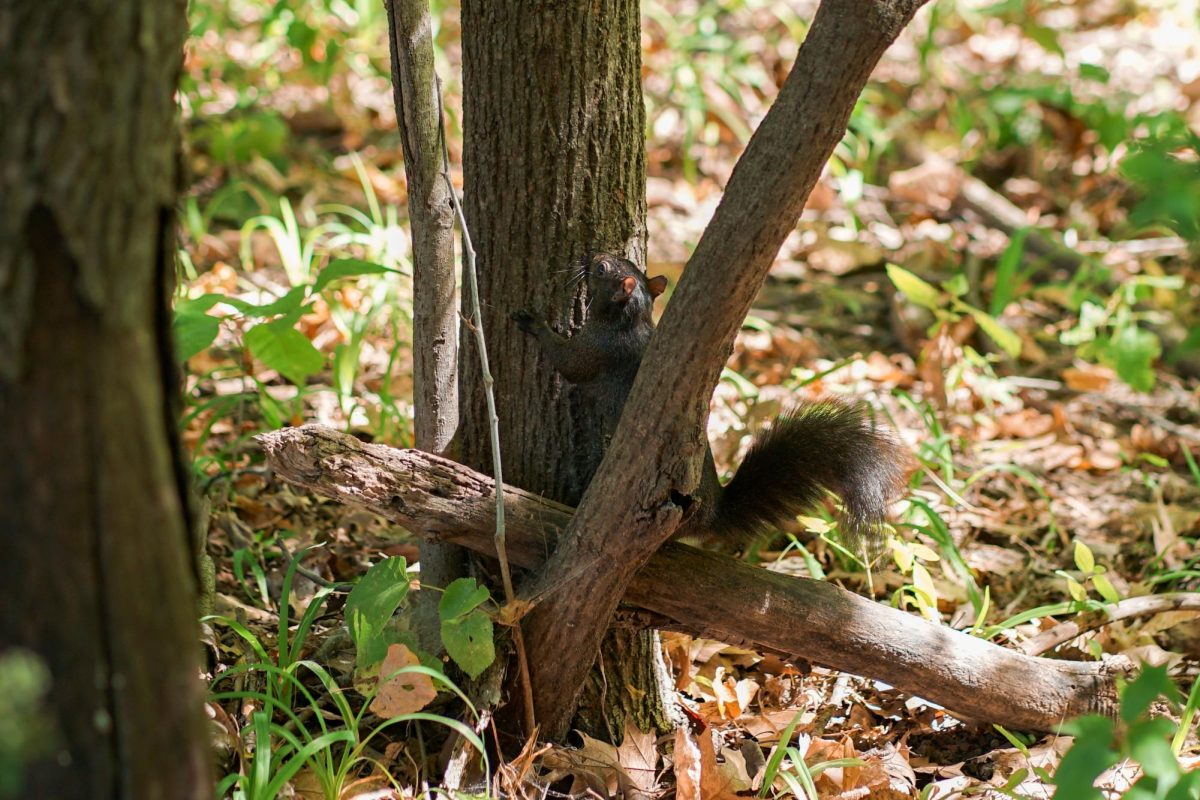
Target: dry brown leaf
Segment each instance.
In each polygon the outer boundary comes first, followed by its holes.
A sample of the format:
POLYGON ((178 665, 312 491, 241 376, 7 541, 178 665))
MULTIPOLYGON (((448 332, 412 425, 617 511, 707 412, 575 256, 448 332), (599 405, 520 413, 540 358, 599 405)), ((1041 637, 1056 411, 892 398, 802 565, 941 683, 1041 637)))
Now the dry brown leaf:
POLYGON ((419 659, 404 644, 391 644, 388 649, 387 654, 379 669, 379 678, 382 682, 379 686, 376 696, 369 706, 371 711, 381 717, 388 718, 418 711, 428 705, 436 697, 437 691, 429 675, 407 672, 388 678, 395 672, 408 666, 419 665, 419 659))
POLYGON ((632 785, 631 797, 647 797, 652 795, 657 785, 657 770, 658 754, 656 748, 656 738, 652 732, 643 732, 634 725, 627 721, 625 732, 621 745, 616 749, 618 766, 627 777, 632 785))
POLYGON ((945 158, 932 155, 921 164, 913 168, 891 173, 888 182, 889 191, 897 198, 922 205, 937 211, 949 211, 954 201, 958 196, 963 184, 963 172, 956 164, 945 158))
POLYGON ((1103 391, 1114 379, 1116 374, 1111 370, 1105 367, 1080 363, 1076 366, 1065 369, 1060 374, 1069 389, 1076 391, 1085 392, 1103 391))
POLYGON ((1055 416, 1048 414, 1041 413, 1031 408, 1026 408, 1013 414, 1001 415, 997 420, 998 427, 1001 433, 1010 438, 1026 439, 1044 435, 1054 430, 1056 426, 1055 416))
POLYGON ((694 735, 689 729, 679 728, 676 732, 674 748, 674 768, 676 780, 676 797, 680 800, 733 800, 737 797, 732 778, 718 770, 711 734, 708 729, 694 735))
POLYGON ((620 767, 617 747, 579 732, 584 745, 579 748, 554 748, 543 757, 543 764, 552 770, 546 778, 549 782, 568 775, 574 779, 570 791, 573 796, 589 790, 602 797, 611 797, 621 788, 630 789, 633 785, 631 779, 620 767))

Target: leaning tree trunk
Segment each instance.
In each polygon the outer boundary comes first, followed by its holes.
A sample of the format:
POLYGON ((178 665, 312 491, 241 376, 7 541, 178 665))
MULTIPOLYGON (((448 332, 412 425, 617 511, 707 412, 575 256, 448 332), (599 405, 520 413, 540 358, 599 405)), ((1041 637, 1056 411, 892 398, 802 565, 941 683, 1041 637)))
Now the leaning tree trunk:
POLYGON ((183 0, 111 0, 80 4, 63 0, 0 4, 0 240, 0 580, 7 598, 0 606, 0 648, 24 648, 42 661, 50 674, 45 711, 55 729, 53 743, 28 765, 22 797, 210 798, 212 790, 200 711, 194 569, 185 517, 184 482, 175 444, 174 375, 167 306, 173 271, 173 211, 177 171, 174 98, 186 28, 183 0))
MULTIPOLYGON (((639 12, 636 0, 577 0, 531 3, 520 0, 464 0, 462 7, 465 142, 464 155, 466 216, 477 252, 484 325, 489 336, 506 481, 567 504, 577 503, 602 458, 605 425, 594 402, 562 381, 507 317, 511 311, 526 307, 569 330, 583 323, 583 307, 567 285, 569 266, 594 249, 622 253, 638 263, 645 263, 644 113, 640 82, 639 12)), ((643 727, 667 725, 662 706, 639 698, 657 699, 653 684, 654 636, 615 629, 601 653, 608 690, 594 678, 581 706, 580 726, 591 732, 618 737, 628 715, 643 727)), ((488 425, 477 352, 466 344, 461 351, 459 457, 466 464, 491 473, 488 425)), ((530 664, 536 680, 539 663, 530 664)))

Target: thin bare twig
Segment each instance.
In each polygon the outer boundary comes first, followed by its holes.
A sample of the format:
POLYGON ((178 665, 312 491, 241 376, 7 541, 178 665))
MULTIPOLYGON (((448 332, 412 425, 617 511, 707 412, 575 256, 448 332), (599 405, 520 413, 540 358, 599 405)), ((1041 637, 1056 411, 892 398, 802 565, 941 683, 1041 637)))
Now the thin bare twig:
MULTIPOLYGON (((498 415, 496 409, 493 378, 490 369, 481 312, 474 251, 463 209, 450 177, 450 165, 442 104, 441 81, 436 79, 443 168, 442 172, 459 225, 462 239, 463 270, 470 288, 471 314, 471 328, 478 348, 488 415, 494 478, 498 487, 503 485, 498 415)), ((515 596, 505 541, 505 524, 503 491, 495 491, 496 519, 494 540, 501 572, 506 604, 514 604, 515 596)), ((526 732, 532 736, 536 726, 531 679, 520 623, 512 625, 513 638, 518 660, 519 678, 524 698, 526 732)))

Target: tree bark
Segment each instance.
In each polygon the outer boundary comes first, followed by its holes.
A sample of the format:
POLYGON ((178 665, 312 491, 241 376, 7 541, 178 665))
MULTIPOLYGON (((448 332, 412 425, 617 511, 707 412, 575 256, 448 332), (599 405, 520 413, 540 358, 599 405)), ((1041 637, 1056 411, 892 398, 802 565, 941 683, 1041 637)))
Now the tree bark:
MULTIPOLYGON (((454 213, 446 181, 442 179, 441 111, 435 72, 430 12, 427 0, 387 0, 394 100, 404 156, 412 246, 414 307, 412 344, 414 367, 415 446, 430 453, 444 453, 450 444, 458 424, 458 357, 456 289, 453 240, 454 213)), ((436 542, 421 542, 419 550, 421 584, 426 587, 444 587, 464 574, 465 554, 460 547, 436 542)), ((430 590, 417 594, 417 629, 423 646, 431 652, 441 652, 440 626, 437 608, 439 595, 430 590)))
POLYGON ((168 305, 174 270, 173 214, 177 181, 176 90, 186 26, 183 0, 112 0, 82 4, 50 0, 0 4, 0 108, 0 348, 0 542, 0 580, 9 598, 0 605, 0 644, 30 650, 46 664, 52 680, 46 710, 58 737, 49 752, 27 766, 23 797, 205 798, 213 795, 201 710, 194 565, 186 520, 186 480, 177 455, 175 395, 178 390, 168 305))
MULTIPOLYGON (((752 567, 728 557, 669 542, 631 579, 623 600, 654 614, 654 622, 713 639, 794 657, 878 680, 941 705, 956 714, 1017 729, 1053 731, 1065 720, 1086 713, 1115 714, 1118 708, 1115 677, 1131 667, 1124 658, 1111 658, 1102 663, 1061 661, 1028 656, 865 599, 826 582, 791 577, 752 567)), ((322 496, 360 506, 431 539, 454 542, 493 556, 494 481, 452 461, 418 452, 362 444, 351 436, 316 426, 274 432, 258 437, 276 474, 322 496)), ((509 555, 515 564, 533 568, 553 554, 557 537, 571 519, 571 508, 522 490, 504 486, 509 555)))
MULTIPOLYGON (((462 5, 464 100, 464 190, 466 215, 477 253, 484 328, 488 333, 506 478, 514 484, 566 503, 577 503, 602 459, 608 426, 594 397, 565 383, 508 318, 511 311, 530 308, 565 332, 580 326, 585 316, 581 298, 571 294, 569 266, 596 249, 623 254, 642 265, 645 257, 645 203, 644 110, 641 91, 639 8, 636 0, 567 0, 531 3, 526 0, 465 0, 462 5)), ((457 457, 466 464, 490 473, 491 454, 478 355, 472 347, 463 347, 460 367, 461 411, 457 457)), ((608 717, 604 727, 587 731, 598 736, 622 727, 632 697, 645 697, 636 719, 655 719, 659 728, 669 725, 655 686, 633 683, 628 697, 610 691, 604 699, 607 710, 593 710, 582 722, 608 717)), ((628 629, 616 629, 606 647, 613 663, 624 653, 655 654, 654 635, 645 631, 642 643, 630 642, 628 629)), ((655 674, 647 662, 633 676, 655 674)))
POLYGON ((525 635, 534 672, 534 698, 545 735, 555 739, 564 733, 580 687, 604 631, 631 577, 680 525, 699 483, 708 401, 740 327, 786 235, 792 230, 808 195, 830 154, 844 133, 853 106, 879 58, 920 6, 922 0, 823 0, 785 85, 734 169, 721 203, 695 250, 645 356, 611 444, 553 557, 542 568, 528 594, 542 600, 525 621, 525 635))

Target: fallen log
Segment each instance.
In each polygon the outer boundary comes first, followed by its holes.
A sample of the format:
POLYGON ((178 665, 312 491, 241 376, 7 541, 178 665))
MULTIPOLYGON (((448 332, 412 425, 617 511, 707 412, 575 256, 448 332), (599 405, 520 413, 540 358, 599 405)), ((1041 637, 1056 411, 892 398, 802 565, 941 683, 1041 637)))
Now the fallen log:
MULTIPOLYGON (((1112 656, 1101 662, 1073 662, 1027 656, 858 596, 830 583, 787 576, 754 567, 724 556, 673 542, 660 549, 634 578, 623 600, 672 621, 671 627, 725 642, 791 655, 837 670, 865 676, 936 703, 959 716, 1025 730, 1054 731, 1064 720, 1090 712, 1113 716, 1118 709, 1115 676, 1132 670, 1129 660, 1112 656)), ((363 443, 351 436, 317 425, 276 431, 257 437, 278 476, 324 497, 368 509, 429 540, 455 543, 494 557, 494 480, 450 460, 419 451, 363 443)), ((508 553, 515 566, 534 568, 552 553, 556 539, 574 510, 523 490, 504 486, 508 553)))

